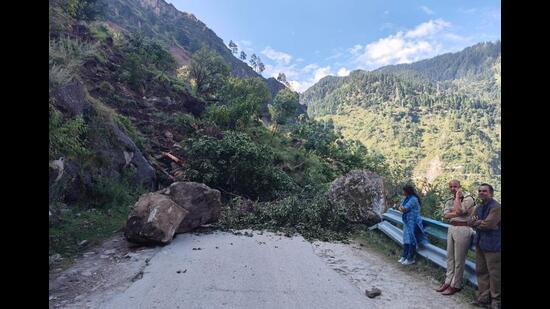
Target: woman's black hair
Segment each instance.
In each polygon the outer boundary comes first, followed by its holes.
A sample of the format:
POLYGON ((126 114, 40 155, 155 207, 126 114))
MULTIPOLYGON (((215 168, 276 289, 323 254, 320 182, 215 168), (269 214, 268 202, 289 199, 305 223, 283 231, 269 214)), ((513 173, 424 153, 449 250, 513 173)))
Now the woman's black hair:
POLYGON ((420 205, 421 205, 421 200, 417 193, 412 185, 411 185, 408 184, 403 187, 403 191, 408 195, 413 195, 417 198, 420 205))

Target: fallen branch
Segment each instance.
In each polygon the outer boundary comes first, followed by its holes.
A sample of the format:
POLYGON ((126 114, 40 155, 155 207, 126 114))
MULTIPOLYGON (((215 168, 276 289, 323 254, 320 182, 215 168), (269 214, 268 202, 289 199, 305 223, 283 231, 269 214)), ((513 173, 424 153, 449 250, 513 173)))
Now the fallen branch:
POLYGON ((161 172, 167 176, 170 180, 175 181, 176 181, 176 178, 175 177, 171 175, 162 168, 159 164, 155 162, 151 162, 152 164, 153 165, 157 167, 161 172))
POLYGON ((180 165, 184 165, 184 161, 180 159, 169 153, 165 152, 161 152, 163 156, 164 156, 168 158, 176 163, 180 165))

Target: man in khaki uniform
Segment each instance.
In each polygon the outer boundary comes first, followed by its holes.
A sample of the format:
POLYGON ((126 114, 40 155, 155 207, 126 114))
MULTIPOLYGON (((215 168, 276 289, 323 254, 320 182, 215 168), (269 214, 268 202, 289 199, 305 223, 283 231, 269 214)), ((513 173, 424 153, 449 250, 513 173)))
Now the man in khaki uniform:
POLYGON ((445 282, 440 288, 436 290, 444 295, 451 295, 461 290, 466 258, 467 253, 471 244, 471 237, 474 231, 467 225, 475 205, 474 197, 467 195, 465 197, 461 190, 460 183, 458 180, 451 180, 449 183, 449 190, 453 196, 446 201, 444 207, 444 212, 443 217, 451 222, 448 229, 447 242, 447 269, 445 282))

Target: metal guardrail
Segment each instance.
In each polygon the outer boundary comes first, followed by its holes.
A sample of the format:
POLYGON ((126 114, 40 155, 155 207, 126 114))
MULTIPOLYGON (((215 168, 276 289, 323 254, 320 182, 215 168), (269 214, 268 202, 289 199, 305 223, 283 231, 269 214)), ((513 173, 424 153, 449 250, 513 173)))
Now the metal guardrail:
MULTIPOLYGON (((383 221, 370 228, 371 229, 379 229, 400 245, 403 246, 403 233, 402 229, 395 225, 399 224, 403 224, 401 212, 390 208, 386 213, 383 214, 383 221)), ((440 266, 446 269, 447 267, 447 251, 432 244, 428 244, 426 245, 419 245, 418 254, 440 266)), ((442 240, 447 240, 447 232, 449 225, 439 221, 428 218, 422 217, 422 218, 426 233, 442 240)), ((464 278, 466 279, 474 285, 477 286, 477 278, 475 272, 475 262, 467 258, 465 265, 464 278)))

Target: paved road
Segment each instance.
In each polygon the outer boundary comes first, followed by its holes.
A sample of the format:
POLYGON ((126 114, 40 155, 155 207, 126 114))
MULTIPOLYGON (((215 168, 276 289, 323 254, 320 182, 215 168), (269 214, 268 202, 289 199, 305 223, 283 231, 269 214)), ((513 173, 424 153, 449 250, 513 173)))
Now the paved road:
POLYGON ((197 236, 190 234, 179 235, 171 244, 153 256, 144 272, 143 277, 121 294, 101 305, 100 308, 236 308, 265 309, 272 308, 376 308, 372 301, 315 255, 311 244, 300 237, 289 238, 272 234, 254 235, 253 237, 239 236, 226 233, 216 233, 197 236))
POLYGON ((116 236, 78 258, 70 269, 50 274, 50 308, 83 308, 124 309, 128 308, 187 309, 233 308, 246 309, 292 308, 346 308, 423 309, 428 308, 445 309, 471 308, 466 304, 469 300, 459 293, 450 297, 443 296, 434 291, 439 283, 375 252, 355 244, 319 242, 311 243, 298 236, 290 238, 271 233, 254 231, 252 237, 222 232, 178 235, 169 245, 162 247, 131 249, 121 235, 116 236), (364 291, 373 287, 381 288, 383 294, 373 299, 364 296, 364 291))

